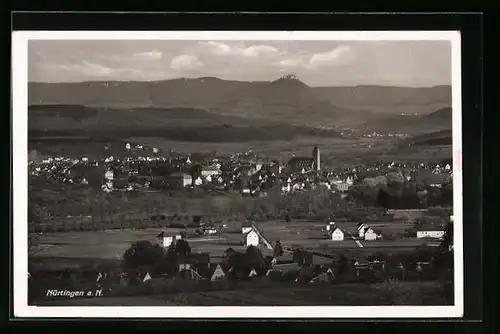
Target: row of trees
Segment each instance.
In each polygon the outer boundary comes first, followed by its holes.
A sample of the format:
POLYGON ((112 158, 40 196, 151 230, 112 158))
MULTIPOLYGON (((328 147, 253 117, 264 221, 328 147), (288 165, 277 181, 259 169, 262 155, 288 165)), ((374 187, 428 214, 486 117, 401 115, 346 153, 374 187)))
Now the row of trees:
POLYGON ((367 206, 371 206, 389 208, 395 209, 404 208, 408 209, 413 208, 426 208, 434 206, 453 206, 453 187, 449 185, 439 188, 430 187, 424 190, 417 190, 414 184, 397 184, 393 183, 388 185, 380 184, 374 187, 365 185, 362 185, 351 188, 349 196, 350 200, 355 201, 367 206))

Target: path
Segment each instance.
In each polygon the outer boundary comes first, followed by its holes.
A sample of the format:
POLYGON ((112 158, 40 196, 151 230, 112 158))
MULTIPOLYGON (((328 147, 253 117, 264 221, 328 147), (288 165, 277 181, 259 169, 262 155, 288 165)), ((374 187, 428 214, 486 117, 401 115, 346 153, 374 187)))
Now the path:
POLYGON ((363 248, 364 247, 362 243, 359 240, 355 239, 354 235, 350 232, 348 231, 349 234, 352 239, 357 245, 359 248, 363 248))

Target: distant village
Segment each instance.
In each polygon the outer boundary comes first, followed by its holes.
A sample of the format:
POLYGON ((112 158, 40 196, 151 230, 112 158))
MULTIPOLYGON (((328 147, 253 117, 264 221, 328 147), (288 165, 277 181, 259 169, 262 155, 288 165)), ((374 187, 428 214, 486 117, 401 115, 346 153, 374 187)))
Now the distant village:
POLYGON ((104 192, 125 191, 158 190, 164 189, 177 190, 196 187, 226 191, 238 192, 243 196, 267 196, 267 192, 278 185, 283 194, 302 191, 320 186, 324 186, 345 196, 353 185, 361 184, 375 186, 380 183, 387 183, 389 178, 401 179, 400 183, 418 179, 423 181, 426 187, 439 188, 452 183, 453 170, 450 163, 420 164, 406 164, 396 163, 353 166, 352 168, 322 168, 320 150, 315 146, 310 157, 293 157, 287 162, 271 159, 260 158, 250 154, 241 153, 225 157, 195 159, 189 155, 183 156, 179 154, 175 156, 163 154, 156 148, 148 149, 141 145, 132 146, 128 142, 124 147, 124 156, 110 156, 97 160, 90 157, 69 158, 61 156, 40 158, 35 150, 30 152, 29 172, 32 177, 45 179, 54 182, 95 187, 100 187, 104 192))

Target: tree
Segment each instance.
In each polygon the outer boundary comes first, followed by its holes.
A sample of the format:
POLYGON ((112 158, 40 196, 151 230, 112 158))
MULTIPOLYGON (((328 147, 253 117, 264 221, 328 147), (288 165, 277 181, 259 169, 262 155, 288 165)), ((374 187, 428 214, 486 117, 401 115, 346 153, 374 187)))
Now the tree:
POLYGON ((274 249, 274 256, 277 257, 282 256, 284 252, 283 249, 282 244, 281 246, 280 240, 277 240, 274 249))
POLYGON ((349 264, 349 261, 347 257, 343 254, 342 254, 337 264, 337 271, 339 275, 343 275, 347 273, 349 264))
POLYGON ((126 250, 123 256, 123 260, 122 265, 125 271, 131 271, 136 270, 142 268, 154 268, 161 264, 164 259, 165 254, 163 249, 158 245, 154 245, 148 241, 139 241, 132 244, 130 248, 126 250))
POLYGON ((191 252, 191 248, 189 244, 186 239, 185 240, 184 235, 181 239, 176 242, 175 247, 175 253, 178 255, 186 256, 190 254, 191 252))
POLYGON ((266 268, 265 260, 263 255, 261 251, 256 247, 251 245, 249 246, 248 246, 245 252, 245 264, 248 269, 254 269, 258 272, 263 272, 266 268))
POLYGON ((293 251, 293 261, 301 265, 310 264, 312 264, 312 254, 306 251, 299 249, 297 249, 293 251))

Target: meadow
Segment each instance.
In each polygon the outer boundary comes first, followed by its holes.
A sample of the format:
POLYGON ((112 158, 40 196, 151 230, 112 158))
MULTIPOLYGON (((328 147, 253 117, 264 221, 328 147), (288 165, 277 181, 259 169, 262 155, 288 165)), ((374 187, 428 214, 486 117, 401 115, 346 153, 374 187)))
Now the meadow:
MULTIPOLYGON (((123 230, 88 231, 77 232, 43 233, 38 235, 38 244, 31 259, 35 262, 43 261, 47 265, 51 258, 65 266, 74 259, 76 263, 83 263, 82 259, 96 262, 113 260, 119 261, 124 252, 134 242, 145 240, 155 243, 157 234, 163 231, 168 234, 175 235, 185 232, 193 252, 209 252, 213 262, 219 262, 225 250, 230 247, 238 251, 242 251, 246 249, 240 223, 229 224, 229 227, 216 237, 197 236, 192 228, 181 229, 163 228, 155 228, 140 230, 129 229, 123 230), (64 258, 68 260, 60 262, 64 258)), ((379 252, 391 252, 410 251, 426 242, 420 239, 410 238, 391 240, 361 241, 362 249, 347 233, 344 241, 334 241, 328 240, 328 235, 325 229, 325 224, 316 222, 289 223, 273 221, 255 223, 261 232, 272 246, 278 239, 285 248, 302 248, 327 254, 346 253, 360 253, 367 254, 379 252)), ((409 225, 395 222, 390 224, 379 224, 378 229, 384 231, 402 230, 409 225)), ((340 226, 347 231, 355 231, 357 223, 341 223, 340 226)), ((271 251, 262 246, 263 254, 272 255, 271 251)))

